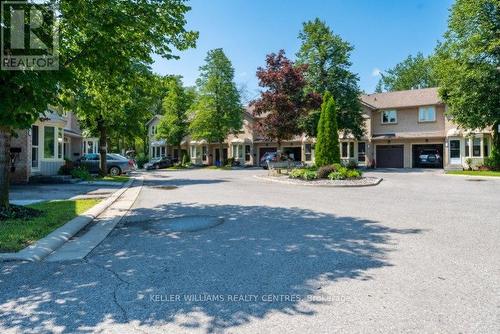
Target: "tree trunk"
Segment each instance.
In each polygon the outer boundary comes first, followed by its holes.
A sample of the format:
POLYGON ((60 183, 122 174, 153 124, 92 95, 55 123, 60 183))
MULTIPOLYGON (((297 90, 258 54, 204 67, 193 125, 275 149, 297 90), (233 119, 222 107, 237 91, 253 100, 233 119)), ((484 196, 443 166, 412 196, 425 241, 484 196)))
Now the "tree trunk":
POLYGON ((107 141, 107 133, 105 125, 101 122, 98 122, 98 127, 100 136, 99 141, 100 164, 100 173, 98 173, 102 176, 106 176, 108 171, 107 170, 107 163, 106 159, 107 151, 106 147, 107 141))
POLYGON ((223 152, 223 140, 220 140, 219 143, 219 151, 220 167, 221 167, 225 165, 224 157, 223 152))
POLYGON ((493 126, 493 138, 492 145, 491 156, 498 166, 499 164, 500 166, 500 132, 499 134, 500 121, 497 121, 493 126))
POLYGON ((7 209, 9 206, 10 166, 10 153, 11 135, 10 131, 6 128, 0 126, 0 210, 7 209))

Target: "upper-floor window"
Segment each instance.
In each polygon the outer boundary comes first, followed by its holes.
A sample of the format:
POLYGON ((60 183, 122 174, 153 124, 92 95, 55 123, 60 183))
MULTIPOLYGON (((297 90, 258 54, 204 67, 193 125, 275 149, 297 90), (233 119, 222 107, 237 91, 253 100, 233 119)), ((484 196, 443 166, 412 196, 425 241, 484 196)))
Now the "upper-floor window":
POLYGON ((395 110, 386 110, 381 112, 381 120, 382 124, 393 124, 397 123, 397 111, 395 110))
POLYGON ((420 107, 419 110, 419 122, 432 122, 436 121, 436 111, 434 106, 429 106, 425 107, 420 107))
POLYGON ((151 133, 149 134, 153 135, 156 135, 157 133, 157 129, 156 125, 152 125, 151 128, 151 133))

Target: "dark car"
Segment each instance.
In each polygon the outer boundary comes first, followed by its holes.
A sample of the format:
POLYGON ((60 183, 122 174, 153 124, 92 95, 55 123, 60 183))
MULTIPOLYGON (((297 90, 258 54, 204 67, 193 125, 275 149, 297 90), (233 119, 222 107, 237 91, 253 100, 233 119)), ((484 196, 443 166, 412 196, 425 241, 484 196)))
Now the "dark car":
POLYGON ((435 167, 441 167, 442 165, 442 158, 438 150, 436 149, 425 149, 421 151, 420 151, 419 155, 418 160, 420 166, 435 167))
POLYGON ((154 158, 144 165, 145 170, 158 169, 165 168, 173 166, 173 162, 172 161, 169 157, 164 156, 160 157, 154 158))
MULTIPOLYGON (((106 158, 106 165, 107 171, 110 175, 114 176, 129 172, 134 169, 134 161, 126 158, 118 154, 107 153, 106 158)), ((100 169, 100 154, 86 154, 76 161, 76 166, 82 166, 86 168, 89 172, 94 174, 99 173, 100 169)))

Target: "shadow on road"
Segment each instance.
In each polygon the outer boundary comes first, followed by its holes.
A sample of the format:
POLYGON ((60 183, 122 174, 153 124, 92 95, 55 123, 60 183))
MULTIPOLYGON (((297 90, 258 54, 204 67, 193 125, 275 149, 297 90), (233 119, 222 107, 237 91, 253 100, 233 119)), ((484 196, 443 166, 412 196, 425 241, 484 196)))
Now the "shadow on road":
POLYGON ((240 326, 277 312, 289 315, 314 315, 316 306, 323 303, 348 303, 350 296, 326 294, 322 289, 339 280, 370 280, 374 269, 392 265, 386 258, 396 235, 422 233, 417 229, 393 229, 369 220, 338 216, 304 209, 260 206, 200 205, 193 203, 176 203, 149 209, 136 209, 130 218, 120 224, 106 240, 83 262, 64 264, 8 264, 3 266, 0 277, 0 328, 16 328, 21 332, 47 332, 51 328, 61 328, 63 332, 91 332, 106 327, 133 323, 143 329, 170 324, 186 331, 190 329, 210 333, 240 326), (207 230, 188 233, 172 233, 160 228, 164 223, 161 219, 188 215, 224 217, 224 224, 207 230))

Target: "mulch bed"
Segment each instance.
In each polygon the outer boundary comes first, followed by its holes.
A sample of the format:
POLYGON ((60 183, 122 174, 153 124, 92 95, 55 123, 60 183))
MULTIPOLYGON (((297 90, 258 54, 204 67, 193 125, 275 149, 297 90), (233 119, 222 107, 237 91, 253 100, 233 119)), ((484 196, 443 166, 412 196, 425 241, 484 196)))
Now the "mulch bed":
POLYGON ((318 179, 308 181, 300 179, 293 179, 286 176, 255 176, 258 178, 271 181, 276 182, 287 184, 300 185, 308 186, 337 187, 358 187, 371 186, 378 185, 382 180, 381 178, 369 177, 363 177, 359 179, 344 180, 340 180, 318 179))

